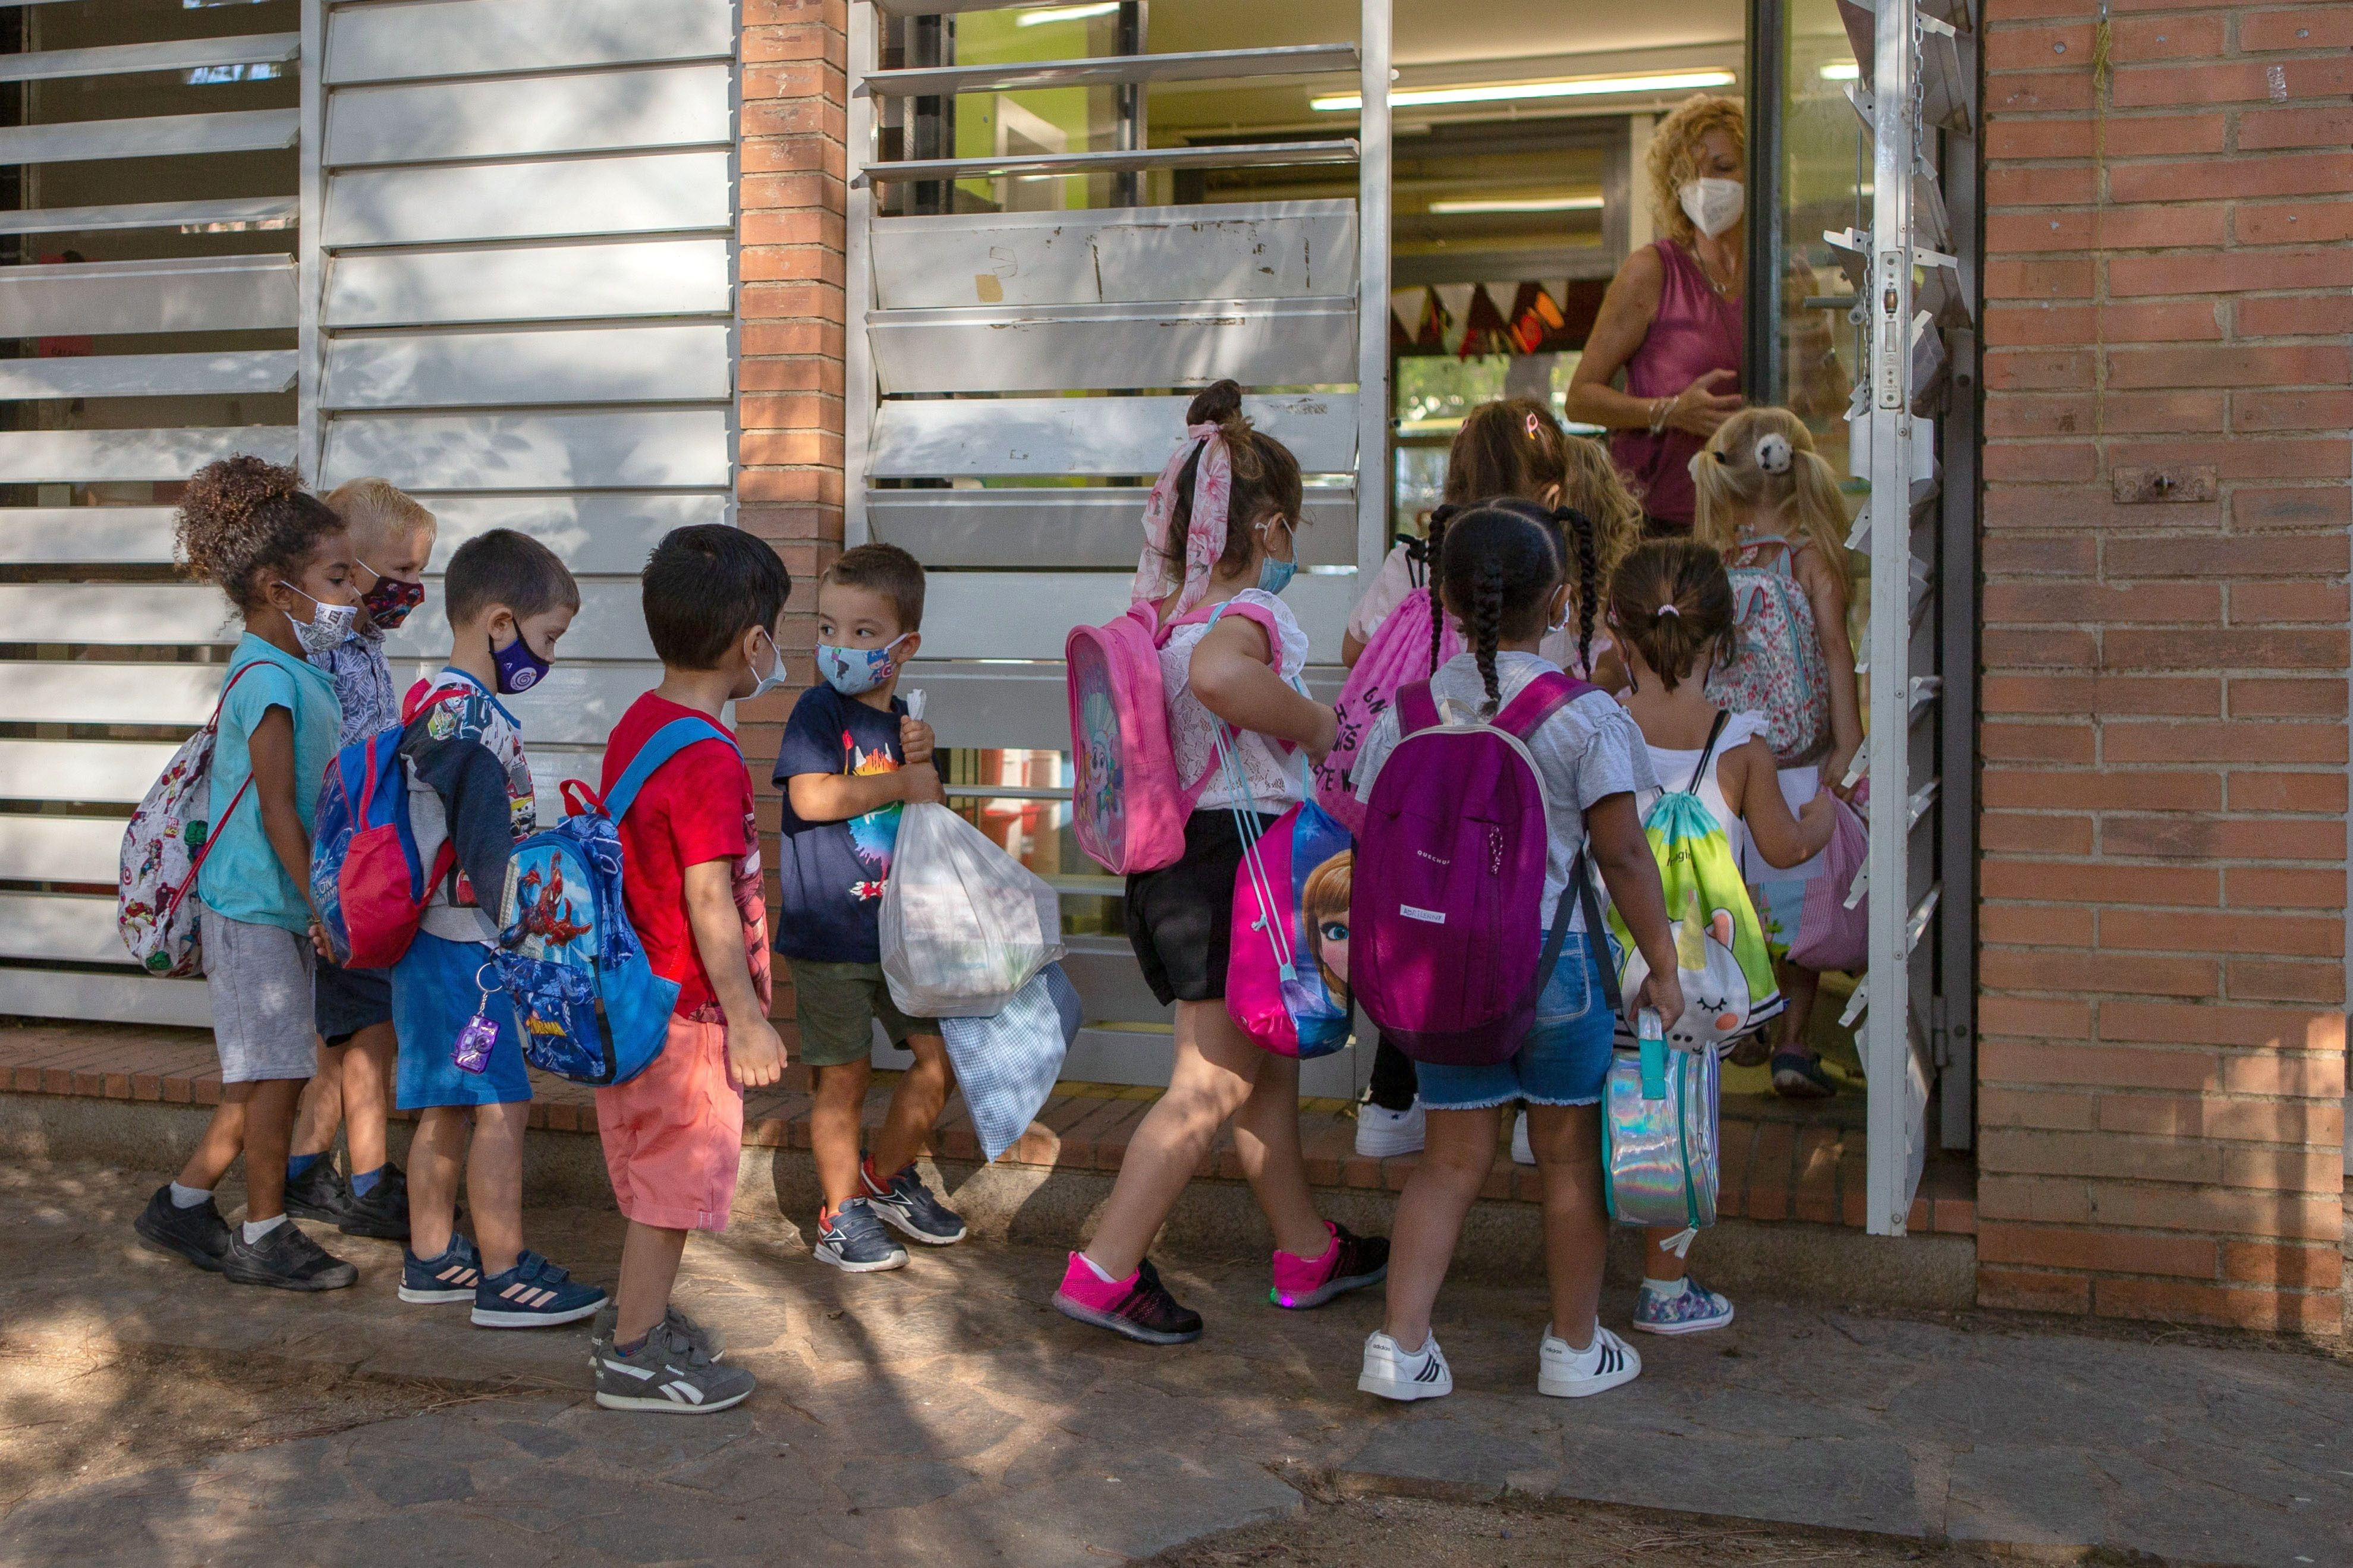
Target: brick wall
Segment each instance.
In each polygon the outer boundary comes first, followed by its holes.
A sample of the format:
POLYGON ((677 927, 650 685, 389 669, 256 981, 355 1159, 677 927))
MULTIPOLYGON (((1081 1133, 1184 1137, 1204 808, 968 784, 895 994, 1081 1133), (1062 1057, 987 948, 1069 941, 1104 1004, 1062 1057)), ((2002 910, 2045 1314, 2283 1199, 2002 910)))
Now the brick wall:
MULTIPOLYGON (((745 750, 754 762, 765 827, 774 833, 777 809, 767 773, 794 700, 813 678, 814 578, 841 548, 847 0, 744 0, 740 189, 739 503, 741 525, 775 543, 795 581, 782 646, 796 679, 792 687, 738 710, 745 750)), ((786 967, 780 963, 774 1012, 789 1019, 792 997, 786 967)))
POLYGON ((1986 347, 1979 1289, 1986 1304, 2330 1332, 2340 1323, 2348 482, 2353 370, 2353 5, 2185 5, 2113 0, 2112 80, 2095 79, 2094 0, 1987 0, 1986 347), (2118 505, 2116 471, 2152 466, 2191 484, 2211 468, 2211 499, 2118 505))

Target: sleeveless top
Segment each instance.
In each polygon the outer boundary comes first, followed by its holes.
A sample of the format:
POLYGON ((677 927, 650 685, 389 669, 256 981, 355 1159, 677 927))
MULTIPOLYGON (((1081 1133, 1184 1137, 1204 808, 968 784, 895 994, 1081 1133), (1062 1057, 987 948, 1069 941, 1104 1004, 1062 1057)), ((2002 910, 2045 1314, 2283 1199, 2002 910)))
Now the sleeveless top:
MULTIPOLYGON (((1728 300, 1717 294, 1695 256, 1669 238, 1654 241, 1665 273, 1657 313, 1644 339, 1625 363, 1626 393, 1644 401, 1677 395, 1701 375, 1718 369, 1732 371, 1736 379, 1717 391, 1739 392, 1745 335, 1745 300, 1728 300)), ((1669 427, 1654 437, 1644 428, 1612 432, 1612 460, 1635 489, 1650 516, 1690 528, 1696 500, 1687 465, 1704 442, 1687 433, 1669 427)))

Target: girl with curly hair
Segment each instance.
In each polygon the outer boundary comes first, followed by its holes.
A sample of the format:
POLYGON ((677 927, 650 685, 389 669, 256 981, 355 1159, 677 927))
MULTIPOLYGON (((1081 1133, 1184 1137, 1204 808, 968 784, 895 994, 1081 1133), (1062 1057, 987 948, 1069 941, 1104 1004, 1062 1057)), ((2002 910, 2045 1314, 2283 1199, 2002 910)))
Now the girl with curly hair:
POLYGON ((206 465, 186 485, 177 521, 177 542, 193 574, 221 588, 245 626, 226 672, 209 778, 208 847, 197 878, 206 967, 223 1089, 209 1127, 177 1177, 156 1192, 134 1225, 143 1240, 237 1283, 317 1291, 354 1284, 355 1268, 326 1252, 288 1219, 284 1206, 289 1147, 298 1097, 317 1066, 312 987, 322 928, 308 891, 315 797, 337 746, 341 715, 332 676, 309 661, 353 635, 358 613, 355 563, 343 520, 303 489, 293 469, 241 455, 206 465), (243 1225, 229 1226, 213 1200, 214 1188, 242 1152, 248 1199, 243 1225))

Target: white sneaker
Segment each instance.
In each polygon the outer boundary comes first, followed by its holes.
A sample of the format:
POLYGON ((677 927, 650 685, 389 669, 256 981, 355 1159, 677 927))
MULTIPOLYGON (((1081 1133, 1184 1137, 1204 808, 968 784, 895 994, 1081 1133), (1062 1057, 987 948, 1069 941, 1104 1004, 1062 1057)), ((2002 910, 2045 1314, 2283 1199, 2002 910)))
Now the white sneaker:
POLYGON ((1393 1401, 1410 1401, 1445 1396, 1452 1392, 1451 1371, 1432 1332, 1419 1351, 1406 1353, 1386 1332, 1375 1331, 1366 1342, 1357 1389, 1393 1401))
POLYGON ((1511 1157, 1514 1163, 1525 1166, 1534 1166, 1536 1163, 1530 1138, 1528 1112, 1524 1107, 1518 1113, 1514 1122, 1511 1146, 1511 1157))
POLYGON ((1541 1344, 1538 1387, 1542 1394, 1575 1398, 1597 1394, 1639 1377, 1642 1366, 1639 1353, 1609 1330, 1597 1324, 1593 1342, 1583 1351, 1573 1351, 1547 1327, 1541 1344))
POLYGON ((1424 1149, 1426 1139, 1426 1112, 1418 1096, 1405 1111, 1393 1110, 1367 1102, 1358 1107, 1354 1152, 1360 1157, 1381 1159, 1418 1153, 1424 1149))

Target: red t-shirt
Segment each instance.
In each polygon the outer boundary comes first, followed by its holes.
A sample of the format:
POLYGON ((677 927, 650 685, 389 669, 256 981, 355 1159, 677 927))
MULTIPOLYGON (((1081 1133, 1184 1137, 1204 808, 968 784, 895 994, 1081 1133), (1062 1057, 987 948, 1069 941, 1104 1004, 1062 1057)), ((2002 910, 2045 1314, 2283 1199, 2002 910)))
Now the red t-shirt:
MULTIPOLYGON (((754 797, 746 766, 738 752, 714 739, 689 745, 655 771, 617 827, 624 852, 623 879, 626 908, 654 973, 681 985, 675 1014, 723 1023, 709 975, 695 943, 682 891, 685 868, 720 859, 733 862, 733 891, 742 921, 751 975, 764 1011, 771 998, 770 966, 754 797)), ((608 792, 649 738, 674 719, 708 717, 649 691, 633 703, 608 737, 599 789, 608 792)))

